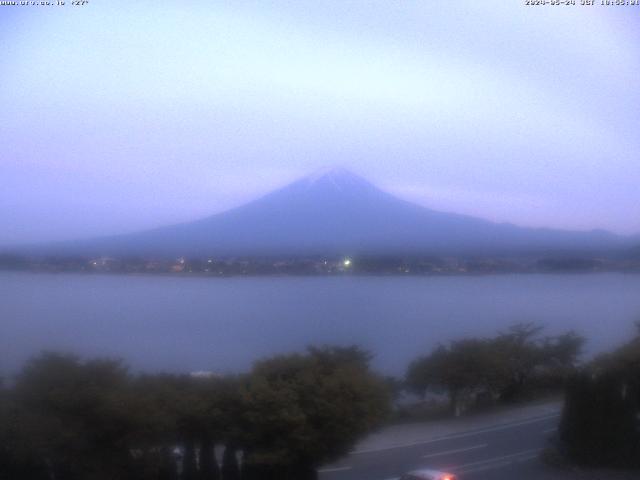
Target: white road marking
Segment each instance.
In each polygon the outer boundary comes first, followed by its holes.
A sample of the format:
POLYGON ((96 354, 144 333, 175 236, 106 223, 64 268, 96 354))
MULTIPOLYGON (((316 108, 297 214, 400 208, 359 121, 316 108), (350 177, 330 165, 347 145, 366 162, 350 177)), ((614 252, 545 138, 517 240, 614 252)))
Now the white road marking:
POLYGON ((480 471, 500 468, 511 464, 530 460, 537 457, 541 449, 533 449, 492 458, 460 465, 449 468, 455 472, 464 473, 470 473, 480 471))
POLYGON ((464 452, 477 449, 484 448, 488 446, 488 444, 482 444, 478 445, 467 447, 450 450, 431 454, 423 456, 424 459, 437 457, 442 456, 449 454, 464 452))
POLYGON ((362 454, 373 453, 390 450, 434 443, 449 440, 469 437, 486 433, 503 430, 548 420, 560 416, 560 413, 555 413, 544 416, 512 423, 498 425, 493 427, 489 427, 472 431, 448 435, 432 439, 413 442, 401 444, 397 444, 384 447, 361 450, 357 450, 350 452, 350 455, 358 455, 362 454))
POLYGON ((494 470, 529 461, 536 459, 539 455, 538 453, 534 453, 526 456, 522 456, 517 458, 496 463, 486 465, 475 468, 467 469, 459 472, 460 474, 475 473, 481 472, 483 471, 494 470))
POLYGON ((542 434, 546 434, 550 433, 558 431, 557 430, 557 428, 552 428, 544 430, 543 430, 542 434))
POLYGON ((344 467, 326 468, 317 470, 318 473, 328 473, 346 471, 350 470, 353 468, 350 466, 346 466, 344 467))

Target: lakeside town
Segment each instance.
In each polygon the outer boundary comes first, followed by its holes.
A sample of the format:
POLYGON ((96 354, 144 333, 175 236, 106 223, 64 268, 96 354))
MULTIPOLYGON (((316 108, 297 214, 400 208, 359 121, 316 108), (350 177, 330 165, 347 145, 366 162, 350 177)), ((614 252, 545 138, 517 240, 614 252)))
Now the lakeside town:
POLYGON ((526 273, 592 273, 605 272, 640 273, 640 258, 635 257, 547 256, 499 257, 452 257, 350 256, 285 257, 217 257, 195 258, 186 257, 164 258, 53 256, 33 257, 5 254, 0 256, 0 270, 12 270, 51 273, 75 272, 80 273, 145 274, 198 275, 215 277, 273 275, 342 275, 349 274, 372 275, 459 275, 526 273))

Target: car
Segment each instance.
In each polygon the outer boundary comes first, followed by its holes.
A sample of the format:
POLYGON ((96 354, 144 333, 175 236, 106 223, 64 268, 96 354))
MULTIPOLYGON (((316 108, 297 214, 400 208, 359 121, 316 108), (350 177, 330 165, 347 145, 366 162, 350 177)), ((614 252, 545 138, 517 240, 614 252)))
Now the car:
POLYGON ((399 480, 458 480, 458 478, 453 474, 445 472, 427 469, 421 469, 408 472, 401 476, 399 480))

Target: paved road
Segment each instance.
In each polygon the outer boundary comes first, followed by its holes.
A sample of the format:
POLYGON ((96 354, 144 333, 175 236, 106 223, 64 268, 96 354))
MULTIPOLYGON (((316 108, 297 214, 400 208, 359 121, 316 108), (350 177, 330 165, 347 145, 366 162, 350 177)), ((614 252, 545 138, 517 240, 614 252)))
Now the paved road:
POLYGON ((515 479, 522 480, 552 478, 557 478, 557 472, 552 472, 539 462, 538 455, 545 446, 548 438, 556 429, 560 413, 554 412, 505 423, 499 423, 478 429, 460 432, 437 438, 352 452, 349 456, 334 464, 320 470, 320 480, 384 480, 396 478, 406 471, 419 468, 432 468, 456 473, 461 480, 515 479))

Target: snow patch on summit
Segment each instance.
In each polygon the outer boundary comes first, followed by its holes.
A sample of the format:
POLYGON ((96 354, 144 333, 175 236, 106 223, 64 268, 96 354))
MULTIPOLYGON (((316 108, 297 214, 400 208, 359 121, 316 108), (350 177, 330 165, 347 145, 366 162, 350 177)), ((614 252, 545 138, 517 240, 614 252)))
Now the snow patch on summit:
POLYGON ((373 187, 370 183, 363 178, 344 168, 339 166, 337 167, 329 167, 323 168, 308 176, 304 179, 307 187, 309 188, 322 185, 328 185, 338 190, 342 191, 351 189, 355 187, 373 187))

